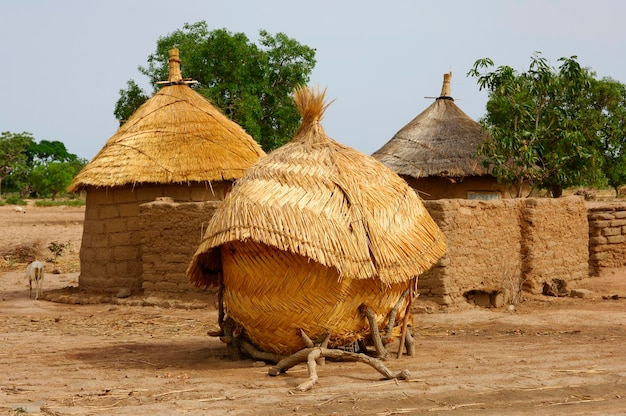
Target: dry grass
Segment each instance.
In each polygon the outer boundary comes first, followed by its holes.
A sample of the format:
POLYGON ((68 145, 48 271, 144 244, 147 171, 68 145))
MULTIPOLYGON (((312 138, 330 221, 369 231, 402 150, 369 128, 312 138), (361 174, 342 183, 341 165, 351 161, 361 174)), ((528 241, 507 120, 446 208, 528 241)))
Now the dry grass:
POLYGON ((20 243, 10 246, 0 247, 0 266, 9 266, 16 263, 29 263, 35 260, 43 258, 45 253, 42 241, 38 240, 28 242, 20 243))

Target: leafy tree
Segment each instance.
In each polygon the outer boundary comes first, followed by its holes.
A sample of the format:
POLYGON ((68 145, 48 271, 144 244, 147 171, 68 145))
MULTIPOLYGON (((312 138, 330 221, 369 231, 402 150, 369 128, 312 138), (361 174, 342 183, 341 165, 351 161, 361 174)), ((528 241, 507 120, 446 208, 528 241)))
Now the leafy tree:
POLYGON ((2 189, 2 181, 11 174, 26 170, 27 162, 27 150, 34 141, 32 134, 27 132, 20 133, 2 132, 0 136, 0 194, 2 189))
POLYGON ((69 154, 71 155, 70 160, 67 161, 72 167, 74 171, 74 176, 75 176, 87 165, 89 161, 88 160, 84 158, 80 158, 73 154, 69 154))
MULTIPOLYGON (((307 83, 315 63, 315 50, 279 33, 274 36, 261 29, 259 45, 252 43, 244 33, 232 33, 224 29, 209 31, 205 21, 192 24, 185 24, 182 29, 158 39, 156 52, 147 57, 148 66, 138 68, 154 84, 168 78, 168 50, 178 46, 182 59, 181 70, 184 76, 199 82, 192 87, 211 101, 229 117, 242 126, 267 151, 280 147, 294 135, 299 123, 299 114, 291 97, 294 87, 307 83)), ((132 101, 132 97, 143 96, 134 82, 129 80, 128 89, 120 91, 121 97, 116 106, 115 116, 122 124, 138 107, 142 100, 132 101)))
POLYGON ((43 196, 51 195, 53 201, 58 194, 63 192, 70 184, 76 173, 73 164, 66 162, 51 162, 46 164, 41 164, 37 166, 32 170, 29 178, 35 192, 43 196))
POLYGON ((6 193, 13 192, 19 192, 19 198, 25 198, 34 191, 29 181, 30 173, 32 169, 33 164, 21 164, 5 179, 3 188, 6 193))
POLYGON ((38 143, 33 142, 28 148, 29 157, 29 161, 33 162, 37 160, 42 163, 47 163, 53 161, 68 162, 76 158, 76 156, 68 152, 64 144, 59 141, 54 141, 42 140, 38 143))
POLYGON ((617 193, 620 186, 626 184, 626 85, 609 78, 593 82, 593 100, 598 117, 597 126, 598 137, 603 157, 603 171, 607 182, 617 193))
POLYGON ((593 89, 595 74, 579 65, 576 56, 559 59, 560 65, 558 69, 552 68, 539 53, 534 53, 528 71, 520 73, 507 66, 502 66, 491 72, 480 72, 493 66, 493 62, 488 58, 477 60, 468 74, 476 78, 480 88, 489 90, 486 116, 480 121, 492 136, 481 145, 478 153, 485 158, 485 165, 491 168, 494 175, 503 182, 517 186, 519 197, 524 184, 549 191, 553 197, 560 197, 564 188, 582 184, 597 183, 602 177, 603 154, 599 151, 598 141, 599 111, 593 89))
POLYGON ((68 152, 63 142, 43 140, 37 144, 30 132, 18 133, 4 132, 0 135, 0 182, 5 190, 20 193, 20 197, 24 197, 33 192, 48 195, 52 194, 54 197, 67 186, 75 175, 87 164, 87 160, 78 157, 74 154, 68 152))
POLYGON ((115 106, 114 114, 121 127, 134 112, 138 108, 149 98, 137 84, 134 80, 129 80, 127 83, 127 89, 120 90, 120 97, 115 106))

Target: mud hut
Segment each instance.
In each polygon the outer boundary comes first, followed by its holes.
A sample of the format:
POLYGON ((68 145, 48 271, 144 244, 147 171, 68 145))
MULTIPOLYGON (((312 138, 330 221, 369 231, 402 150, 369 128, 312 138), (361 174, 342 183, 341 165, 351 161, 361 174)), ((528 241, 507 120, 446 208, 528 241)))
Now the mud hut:
MULTIPOLYGON (((189 87, 193 81, 182 78, 178 50, 172 49, 169 56, 170 69, 168 81, 162 83, 162 88, 141 106, 136 111, 75 178, 67 190, 71 192, 86 191, 86 207, 84 229, 80 254, 81 270, 79 285, 81 289, 115 294, 119 289, 129 289, 134 293, 142 291, 142 246, 139 216, 141 205, 159 198, 175 201, 221 201, 234 181, 265 154, 257 143, 238 125, 225 116, 207 100, 189 87)), ((187 257, 181 273, 184 278, 188 261, 187 257)))
MULTIPOLYGON (((445 237, 429 215, 418 195, 396 174, 374 159, 329 138, 319 123, 327 106, 324 101, 325 92, 301 88, 295 90, 295 99, 302 116, 302 123, 292 141, 271 153, 256 164, 237 182, 209 223, 204 238, 188 268, 189 277, 196 285, 221 286, 224 315, 220 317, 221 336, 228 325, 243 328, 242 339, 261 351, 280 355, 293 353, 311 344, 307 340, 326 339, 329 346, 346 348, 366 342, 374 332, 397 334, 398 327, 390 317, 391 310, 398 311, 395 322, 402 322, 411 297, 408 293, 421 273, 430 268, 445 251, 445 237)), ((226 342, 231 342, 231 337, 226 334, 226 342)))
POLYGON ((371 155, 393 170, 406 180, 409 185, 418 191, 423 199, 463 198, 474 199, 495 199, 506 198, 511 195, 505 186, 498 184, 496 178, 483 166, 481 158, 475 153, 486 134, 479 123, 473 120, 457 106, 450 92, 450 84, 452 73, 445 73, 441 95, 426 109, 401 129, 382 147, 371 155))

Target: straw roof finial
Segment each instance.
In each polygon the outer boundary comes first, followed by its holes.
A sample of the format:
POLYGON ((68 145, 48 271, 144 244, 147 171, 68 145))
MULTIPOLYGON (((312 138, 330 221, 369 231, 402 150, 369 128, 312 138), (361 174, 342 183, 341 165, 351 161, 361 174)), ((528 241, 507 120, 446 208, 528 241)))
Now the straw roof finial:
POLYGON ((294 101, 302 117, 300 128, 300 130, 310 127, 320 122, 323 117, 325 111, 332 102, 325 104, 325 99, 326 89, 320 91, 319 87, 311 88, 303 85, 295 88, 294 91, 294 101))
POLYGON ((449 73, 444 73, 443 77, 444 77, 440 98, 451 98, 451 89, 450 85, 452 74, 451 70, 449 73))
POLYGON ((182 80, 182 76, 180 66, 181 61, 179 56, 179 52, 178 48, 174 48, 169 50, 169 74, 168 81, 171 83, 178 83, 182 80))
POLYGON ((174 47, 175 48, 169 50, 169 73, 167 81, 159 81, 155 84, 162 85, 180 85, 184 84, 188 85, 197 83, 197 81, 192 80, 189 78, 183 78, 180 67, 181 61, 178 48, 174 47))

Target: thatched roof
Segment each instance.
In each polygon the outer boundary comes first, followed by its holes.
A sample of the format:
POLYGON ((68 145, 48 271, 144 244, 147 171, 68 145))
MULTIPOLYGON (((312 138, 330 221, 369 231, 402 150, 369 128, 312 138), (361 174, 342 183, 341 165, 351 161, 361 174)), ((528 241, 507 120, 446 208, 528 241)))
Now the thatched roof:
POLYGON ((417 179, 432 176, 457 178, 471 176, 481 176, 490 174, 483 166, 480 158, 476 156, 477 148, 486 135, 479 123, 473 120, 458 107, 450 95, 450 83, 451 73, 444 74, 444 83, 440 97, 420 114, 395 134, 389 142, 371 155, 399 174, 409 176, 417 179))
POLYGON ((259 145, 238 125, 229 119, 208 101, 189 87, 189 82, 181 77, 177 49, 170 53, 170 78, 156 94, 143 104, 111 138, 89 164, 76 176, 68 191, 74 192, 89 186, 98 187, 122 186, 128 184, 152 183, 163 184, 237 180, 251 166, 265 154, 259 145))
POLYGON ((274 151, 257 163, 237 182, 209 223, 204 238, 187 270, 191 280, 199 285, 216 284, 207 272, 215 258, 214 249, 228 242, 249 240, 297 254, 328 267, 337 268, 340 278, 362 279, 376 277, 386 283, 404 282, 430 268, 445 251, 445 237, 428 213, 418 195, 396 174, 376 160, 329 138, 319 123, 327 106, 324 102, 325 93, 302 88, 295 91, 295 101, 302 115, 302 124, 291 142, 274 151))

